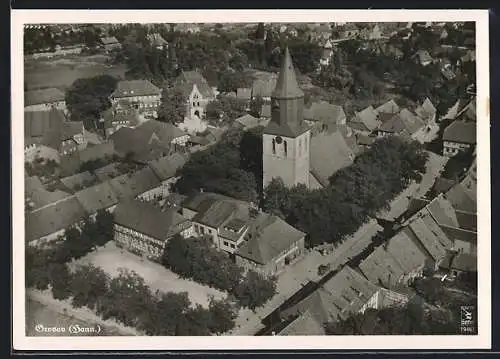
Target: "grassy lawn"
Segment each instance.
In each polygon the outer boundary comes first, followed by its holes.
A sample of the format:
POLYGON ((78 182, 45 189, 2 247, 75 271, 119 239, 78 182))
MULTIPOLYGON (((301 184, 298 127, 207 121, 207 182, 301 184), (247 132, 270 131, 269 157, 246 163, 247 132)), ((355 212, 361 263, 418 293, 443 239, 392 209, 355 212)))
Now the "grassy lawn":
POLYGON ((190 300, 194 304, 199 304, 208 308, 209 299, 209 295, 219 299, 226 297, 226 294, 213 288, 202 285, 190 280, 180 278, 179 276, 160 265, 142 258, 127 251, 116 247, 114 242, 110 242, 104 247, 100 248, 81 259, 75 263, 82 264, 92 263, 96 266, 100 267, 105 271, 112 276, 118 275, 118 268, 125 268, 137 272, 146 282, 150 287, 153 292, 157 290, 165 292, 188 292, 190 300))
POLYGON ((127 69, 125 65, 111 66, 105 63, 107 57, 101 56, 74 56, 61 58, 40 60, 26 60, 24 64, 25 66, 25 82, 26 90, 31 90, 41 88, 55 87, 63 90, 70 86, 76 79, 96 76, 106 74, 122 78, 125 78, 125 73, 127 69))

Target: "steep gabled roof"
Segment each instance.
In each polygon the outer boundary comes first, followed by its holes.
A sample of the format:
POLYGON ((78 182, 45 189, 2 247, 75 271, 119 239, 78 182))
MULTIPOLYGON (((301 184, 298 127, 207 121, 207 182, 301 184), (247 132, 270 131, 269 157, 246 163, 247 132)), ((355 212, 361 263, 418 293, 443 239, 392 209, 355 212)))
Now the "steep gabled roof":
POLYGON ((361 111, 356 113, 355 119, 353 119, 353 123, 357 122, 361 122, 369 131, 373 131, 374 130, 380 126, 380 122, 377 118, 377 113, 373 107, 374 106, 369 106, 361 111))
POLYGON ((111 96, 115 98, 119 98, 139 96, 156 96, 161 94, 161 90, 157 87, 147 80, 125 80, 118 82, 115 90, 111 96))
POLYGON ((311 137, 310 144, 310 164, 315 176, 319 176, 320 183, 324 182, 328 183, 329 177, 339 170, 353 163, 355 156, 351 148, 349 147, 344 138, 339 132, 334 132, 329 134, 325 133, 321 133, 315 136, 311 137))
POLYGON ((376 108, 375 111, 379 114, 383 113, 392 114, 398 113, 400 110, 399 106, 397 104, 394 100, 395 99, 392 99, 388 101, 376 108))
POLYGON ((78 173, 74 175, 59 179, 65 186, 71 190, 76 190, 74 189, 78 187, 82 187, 87 183, 92 183, 96 181, 98 179, 93 174, 88 171, 78 173))
POLYGON ((335 105, 324 101, 320 101, 318 102, 313 102, 310 107, 304 110, 304 119, 312 121, 318 121, 327 124, 338 124, 341 120, 345 120, 346 116, 342 106, 335 105))
POLYGON ((48 88, 46 89, 42 89, 38 90, 28 91, 24 93, 24 107, 29 106, 41 104, 45 104, 64 101, 65 99, 65 94, 57 88, 48 88))
POLYGON ((255 220, 259 226, 254 226, 246 242, 237 250, 236 255, 249 259, 254 262, 261 264, 267 264, 283 251, 301 239, 305 237, 306 234, 296 229, 278 217, 262 213, 259 218, 255 220))
POLYGON ((210 99, 215 97, 212 89, 209 85, 205 78, 197 71, 183 71, 176 80, 174 86, 182 91, 185 97, 188 97, 191 93, 195 84, 201 95, 205 97, 210 99))
POLYGON ((24 133, 25 145, 33 144, 42 145, 58 150, 61 144, 62 138, 62 129, 66 120, 63 111, 56 109, 52 109, 49 111, 24 111, 24 133))
POLYGON ((283 336, 293 336, 316 335, 325 335, 325 330, 322 324, 318 322, 310 312, 306 311, 297 318, 280 332, 278 335, 283 336))
POLYGON ((423 215, 412 220, 408 226, 412 231, 407 233, 413 233, 418 240, 426 249, 434 260, 440 260, 445 254, 447 249, 451 248, 452 244, 445 234, 429 213, 423 213, 423 215))
POLYGON ((70 196, 70 194, 63 191, 57 190, 52 192, 47 190, 37 176, 30 177, 26 176, 25 179, 25 201, 28 206, 29 210, 34 210, 56 202, 70 196))
POLYGON ((178 225, 188 220, 172 209, 164 211, 151 203, 135 200, 126 200, 118 204, 114 212, 114 222, 120 225, 134 230, 159 240, 164 240, 180 231, 178 225))
POLYGON ((160 180, 163 181, 168 179, 174 177, 178 169, 183 167, 187 161, 187 156, 183 155, 178 152, 176 152, 168 156, 165 156, 156 160, 149 162, 148 165, 160 180))
POLYGON ((87 188, 77 192, 74 194, 86 212, 90 214, 95 213, 99 210, 108 208, 118 203, 119 200, 115 194, 112 188, 108 182, 103 182, 87 188))
POLYGON ((85 211, 75 196, 71 196, 52 204, 26 214, 25 225, 26 230, 25 237, 27 242, 38 239, 42 237, 67 228, 84 218, 86 215, 85 211))
POLYGON ((476 122, 469 122, 457 120, 452 122, 449 126, 445 128, 443 135, 443 140, 446 141, 461 143, 470 144, 476 144, 476 122))

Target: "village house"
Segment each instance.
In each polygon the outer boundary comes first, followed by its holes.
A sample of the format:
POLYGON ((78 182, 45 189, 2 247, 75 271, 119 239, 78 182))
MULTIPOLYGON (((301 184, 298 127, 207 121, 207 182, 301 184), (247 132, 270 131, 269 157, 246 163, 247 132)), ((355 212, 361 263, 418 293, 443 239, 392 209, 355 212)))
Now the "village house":
POLYGON ((306 313, 310 313, 311 317, 322 326, 327 323, 346 319, 350 316, 357 313, 362 313, 369 308, 380 309, 392 306, 404 305, 408 300, 408 295, 394 290, 390 290, 382 288, 366 279, 362 274, 348 266, 344 266, 341 270, 319 288, 298 303, 287 309, 282 314, 282 318, 285 319, 296 316, 300 317, 306 313))
POLYGON ((383 122, 381 126, 377 130, 377 135, 379 138, 391 135, 407 136, 420 142, 426 142, 428 139, 424 132, 428 132, 428 127, 425 126, 425 122, 419 117, 412 113, 407 109, 403 109, 398 113, 394 115, 387 120, 383 122))
POLYGON ((464 253, 449 252, 445 258, 439 263, 439 268, 443 274, 449 275, 453 278, 460 277, 465 274, 473 274, 477 275, 477 255, 464 253))
POLYGON ((269 120, 264 120, 257 118, 256 118, 249 114, 246 114, 234 120, 234 126, 235 126, 242 129, 242 130, 246 131, 259 126, 265 126, 268 124, 269 120))
POLYGON ((237 88, 236 95, 237 98, 248 103, 251 101, 252 97, 252 89, 250 88, 237 88))
POLYGON ((115 38, 117 37, 103 37, 99 39, 104 49, 108 52, 110 52, 114 50, 118 50, 121 49, 121 45, 119 41, 115 38))
POLYGON ((25 211, 32 211, 56 202, 57 202, 70 196, 70 194, 62 190, 58 190, 50 191, 44 186, 39 177, 35 176, 31 177, 26 175, 25 182, 25 211))
POLYGON ((137 110, 131 107, 116 112, 111 109, 106 110, 103 114, 101 122, 103 123, 105 134, 107 138, 122 127, 127 127, 134 128, 142 122, 139 117, 139 114, 137 110))
POLYGON ((381 121, 378 120, 378 114, 373 107, 374 106, 370 106, 359 112, 355 112, 354 118, 350 120, 348 125, 357 133, 361 134, 368 135, 377 129, 381 125, 381 121))
POLYGON ((147 80, 126 80, 118 82, 115 90, 110 97, 114 113, 118 112, 123 109, 127 109, 131 106, 142 114, 147 116, 156 117, 158 108, 160 104, 161 93, 161 89, 160 89, 147 80))
POLYGON ((137 254, 142 255, 152 260, 159 261, 163 255, 166 245, 171 238, 176 235, 180 235, 186 238, 192 236, 192 226, 191 222, 175 211, 171 209, 164 210, 152 204, 136 200, 120 202, 114 212, 114 240, 117 245, 137 254))
POLYGON ((30 212, 25 215, 25 235, 26 243, 31 246, 44 246, 56 240, 62 236, 67 228, 74 225, 78 225, 86 216, 86 212, 76 197, 77 196, 70 196, 36 209, 30 212))
POLYGON ((429 98, 426 98, 420 106, 419 106, 415 109, 415 113, 429 126, 437 124, 436 123, 436 116, 437 110, 432 102, 429 98))
POLYGON ((170 188, 178 179, 177 175, 177 171, 185 165, 188 159, 188 155, 184 155, 178 152, 176 152, 168 156, 166 156, 150 162, 148 164, 149 167, 158 178, 161 182, 161 186, 159 186, 159 192, 155 195, 160 198, 165 198, 171 193, 170 188))
POLYGON ((443 156, 452 157, 456 155, 460 152, 472 148, 476 143, 476 123, 460 120, 456 120, 446 127, 443 133, 442 139, 443 141, 443 156))
POLYGON ((324 335, 326 334, 324 326, 313 316, 309 310, 306 310, 295 319, 276 335, 283 336, 295 336, 318 335, 324 335))
POLYGON ((342 107, 342 106, 332 104, 325 101, 320 101, 318 102, 313 102, 309 108, 305 108, 303 113, 304 121, 312 127, 311 129, 312 133, 327 131, 335 131, 338 125, 346 125, 346 115, 342 107))
POLYGON ((296 261, 304 255, 305 251, 305 238, 306 234, 294 228, 278 217, 260 212, 252 222, 251 227, 245 236, 244 241, 235 252, 235 260, 238 265, 248 270, 254 270, 265 276, 272 276, 280 274, 288 265, 296 261))
POLYGON ((47 111, 53 109, 53 108, 61 110, 65 112, 66 111, 65 94, 57 88, 45 88, 47 89, 34 90, 25 92, 24 97, 24 111, 47 111))
POLYGON ((61 156, 71 155, 87 146, 85 130, 82 122, 71 121, 67 121, 64 113, 60 110, 54 108, 48 111, 25 111, 24 116, 24 145, 25 161, 31 162, 37 158, 50 159, 59 162, 61 156))
POLYGON ((199 119, 204 119, 205 115, 205 111, 207 104, 215 99, 215 95, 213 90, 209 85, 207 81, 199 71, 183 71, 175 81, 174 87, 180 90, 186 100, 186 113, 185 117, 189 120, 196 118, 199 119))
POLYGON ((379 115, 384 113, 387 114, 395 114, 399 112, 401 110, 397 103, 392 99, 388 101, 375 108, 375 112, 379 115))
POLYGON ((250 213, 249 204, 219 194, 202 192, 186 199, 182 204, 182 214, 193 222, 194 230, 195 235, 200 236, 207 235, 211 237, 214 246, 229 253, 234 253, 243 242, 245 234, 249 231, 249 223, 250 213))
POLYGON ((92 217, 94 217, 99 210, 106 210, 111 213, 112 213, 119 201, 118 197, 108 181, 108 182, 99 183, 87 188, 81 190, 75 193, 75 196, 80 204, 84 209, 86 213, 92 217))
POLYGON ((421 65, 422 66, 427 66, 433 63, 434 61, 433 59, 427 50, 418 50, 413 56, 412 58, 414 59, 416 63, 421 65))
POLYGON ((92 173, 88 171, 77 173, 73 175, 65 177, 60 179, 60 181, 69 191, 73 193, 84 188, 91 186, 95 184, 99 181, 97 177, 92 173))

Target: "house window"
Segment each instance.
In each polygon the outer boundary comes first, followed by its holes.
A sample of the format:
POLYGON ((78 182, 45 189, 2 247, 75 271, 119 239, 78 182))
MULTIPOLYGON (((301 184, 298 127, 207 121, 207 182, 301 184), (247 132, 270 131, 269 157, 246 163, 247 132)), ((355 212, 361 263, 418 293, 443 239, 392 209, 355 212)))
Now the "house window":
POLYGON ((232 244, 231 242, 230 247, 234 249, 235 248, 235 244, 232 244))
POLYGON ((229 243, 227 241, 223 241, 223 242, 225 246, 229 246, 229 243))
POLYGON ((193 107, 197 106, 196 105, 196 102, 193 102, 193 107))
POLYGON ((197 106, 199 107, 200 106, 200 102, 197 102, 197 106))
POLYGON ((272 153, 275 154, 276 154, 276 143, 275 139, 272 139, 272 153))

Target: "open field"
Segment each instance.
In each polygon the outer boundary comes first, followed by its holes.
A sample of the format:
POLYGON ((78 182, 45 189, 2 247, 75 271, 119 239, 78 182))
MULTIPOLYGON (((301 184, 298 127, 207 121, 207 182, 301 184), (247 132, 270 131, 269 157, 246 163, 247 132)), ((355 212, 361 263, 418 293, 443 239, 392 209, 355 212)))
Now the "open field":
POLYGON ((24 64, 25 68, 24 73, 25 90, 31 90, 41 88, 55 87, 63 90, 70 86, 76 79, 106 74, 121 78, 125 78, 125 73, 127 69, 125 65, 110 65, 106 63, 107 57, 102 55, 86 56, 75 55, 62 58, 38 60, 25 60, 24 64))
POLYGON ((213 288, 208 287, 187 279, 183 279, 169 270, 158 264, 116 247, 114 242, 110 242, 104 247, 100 248, 75 263, 82 264, 92 263, 96 266, 100 267, 112 276, 117 275, 119 268, 125 268, 137 272, 145 281, 150 287, 152 291, 159 290, 165 292, 188 292, 192 304, 199 304, 208 308, 209 296, 213 296, 216 299, 221 299, 227 297, 224 293, 213 288))

